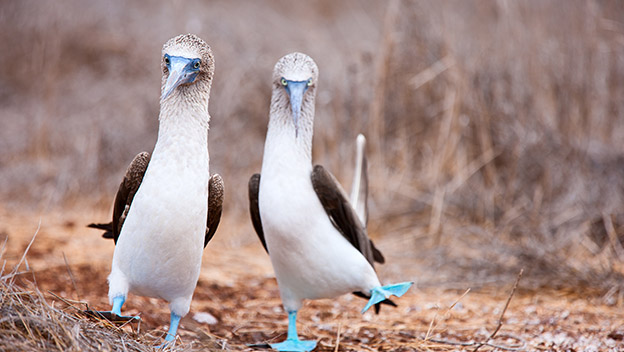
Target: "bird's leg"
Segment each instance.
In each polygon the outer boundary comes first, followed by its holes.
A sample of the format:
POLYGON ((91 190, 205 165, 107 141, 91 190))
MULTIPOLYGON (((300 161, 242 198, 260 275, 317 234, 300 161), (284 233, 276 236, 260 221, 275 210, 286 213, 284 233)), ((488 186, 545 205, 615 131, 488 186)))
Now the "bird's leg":
POLYGON ((113 306, 111 312, 98 312, 101 313, 109 313, 110 317, 105 315, 106 318, 112 321, 117 322, 126 322, 134 320, 140 320, 140 316, 123 316, 121 313, 121 309, 126 300, 126 296, 118 296, 113 299, 113 306))
POLYGON ((400 297, 412 286, 413 282, 405 282, 401 283, 376 287, 370 291, 371 297, 366 305, 361 312, 362 314, 366 312, 369 308, 375 304, 380 302, 388 298, 392 295, 400 297))
POLYGON ((290 340, 299 340, 296 325, 296 321, 297 311, 292 311, 288 313, 288 318, 289 322, 288 326, 287 339, 290 340))
POLYGON ((287 338, 285 341, 278 343, 270 344, 271 348, 272 348, 278 351, 293 351, 297 352, 302 351, 312 351, 316 346, 317 341, 311 340, 299 340, 296 327, 297 310, 288 312, 289 321, 287 338))
POLYGON ((175 339, 179 323, 182 317, 178 315, 172 312, 171 311, 170 326, 169 330, 165 339, 165 341, 172 341, 175 339))
POLYGON ((127 299, 123 296, 118 296, 113 299, 113 307, 111 312, 117 315, 117 316, 121 316, 121 308, 125 302, 125 299, 127 299))
POLYGON ((181 320, 181 316, 178 315, 172 312, 171 311, 170 320, 170 326, 166 336, 165 339, 164 343, 156 347, 158 349, 164 349, 164 348, 169 346, 175 339, 180 320, 181 320))

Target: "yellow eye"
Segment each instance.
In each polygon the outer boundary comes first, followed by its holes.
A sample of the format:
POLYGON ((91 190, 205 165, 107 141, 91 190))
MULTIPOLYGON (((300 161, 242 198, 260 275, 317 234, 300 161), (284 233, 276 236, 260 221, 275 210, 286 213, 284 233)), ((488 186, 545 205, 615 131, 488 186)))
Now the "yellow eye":
POLYGON ((193 66, 195 69, 199 69, 200 67, 200 61, 196 61, 193 66))
POLYGON ((312 84, 312 79, 309 79, 307 82, 307 85, 309 88, 312 84))
POLYGON ((287 86, 288 82, 284 79, 286 78, 281 78, 281 79, 280 81, 283 86, 287 86))
POLYGON ((168 56, 165 56, 164 58, 164 62, 167 66, 168 65, 170 64, 170 60, 168 56))

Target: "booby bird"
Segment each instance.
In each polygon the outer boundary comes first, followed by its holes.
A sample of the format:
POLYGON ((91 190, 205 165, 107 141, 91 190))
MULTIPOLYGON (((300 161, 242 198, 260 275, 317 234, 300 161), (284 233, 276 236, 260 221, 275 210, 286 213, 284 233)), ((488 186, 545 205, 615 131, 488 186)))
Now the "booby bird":
POLYGON ((152 154, 144 152, 137 155, 128 168, 115 198, 112 222, 107 224, 92 224, 88 226, 106 230, 104 237, 113 238, 116 244, 109 278, 109 301, 113 306, 111 312, 101 312, 103 316, 121 317, 121 309, 129 293, 168 300, 171 313, 169 330, 164 344, 174 341, 180 319, 188 313, 199 275, 203 249, 214 235, 220 220, 224 186, 220 175, 209 175, 208 130, 210 117, 208 112, 209 96, 214 70, 214 60, 210 47, 200 38, 191 34, 176 36, 165 43, 162 50, 162 79, 158 138, 152 154))
MULTIPOLYGON (((291 53, 281 58, 274 67, 269 122, 264 151, 261 174, 254 174, 249 182, 250 209, 252 222, 262 244, 269 254, 276 276, 283 305, 288 314, 289 321, 287 340, 270 346, 278 351, 312 351, 316 346, 316 341, 300 341, 296 329, 296 317, 304 299, 333 298, 343 294, 352 292, 361 297, 370 298, 362 313, 380 303, 394 304, 387 299, 392 295, 401 296, 408 290, 412 282, 382 286, 373 267, 373 261, 384 263, 384 257, 368 237, 365 226, 366 209, 356 204, 362 204, 361 189, 365 183, 365 158, 361 156, 360 182, 356 173, 356 189, 352 199, 359 212, 350 203, 344 191, 332 174, 319 165, 312 167, 311 154, 313 132, 314 106, 318 73, 317 64, 308 56, 301 53, 291 53)), ((363 156, 363 136, 360 141, 363 156)))

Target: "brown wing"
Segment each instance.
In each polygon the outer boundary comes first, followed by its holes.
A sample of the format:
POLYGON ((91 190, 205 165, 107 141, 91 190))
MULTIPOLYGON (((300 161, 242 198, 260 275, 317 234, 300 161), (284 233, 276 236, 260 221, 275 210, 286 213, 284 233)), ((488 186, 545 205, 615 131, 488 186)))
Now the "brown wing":
POLYGON ((150 160, 150 154, 147 152, 142 152, 135 156, 127 169, 124 177, 120 185, 115 198, 113 209, 113 217, 111 223, 103 224, 90 224, 88 227, 101 229, 106 231, 102 236, 106 238, 112 238, 116 244, 118 239, 124 222, 129 210, 134 197, 142 181, 150 160))
POLYGON ((224 193, 224 182, 219 174, 215 174, 210 177, 209 183, 208 206, 207 226, 204 247, 205 248, 207 244, 213 237, 219 225, 222 213, 222 209, 224 193))
POLYGON ((345 238, 357 249, 361 252, 371 265, 375 262, 384 263, 385 260, 381 252, 374 246, 373 242, 369 239, 365 228, 359 219, 354 209, 348 201, 344 191, 338 183, 332 174, 327 171, 320 165, 316 165, 311 174, 311 179, 313 187, 320 201, 331 220, 334 225, 345 238))
POLYGON ((255 174, 250 177, 248 187, 249 191, 250 213, 253 226, 264 248, 268 254, 268 250, 264 236, 261 220, 258 201, 259 190, 260 180, 260 174, 255 174))
MULTIPOLYGON (((356 248, 364 255, 372 266, 374 262, 384 263, 385 260, 381 252, 375 247, 373 242, 368 237, 365 226, 360 219, 356 211, 347 199, 345 192, 332 174, 327 171, 320 165, 316 165, 311 175, 312 184, 315 191, 332 222, 342 235, 356 248)), ((384 304, 397 307, 395 303, 388 299, 375 304, 375 313, 378 314, 382 304, 384 304)), ((352 292, 357 297, 369 299, 371 295, 359 292, 352 292)), ((365 203, 362 205, 364 210, 363 215, 365 222, 368 216, 365 203)), ((365 173, 363 181, 367 188, 367 181, 365 173)), ((363 196, 361 193, 360 197, 366 197, 366 189, 363 196)))

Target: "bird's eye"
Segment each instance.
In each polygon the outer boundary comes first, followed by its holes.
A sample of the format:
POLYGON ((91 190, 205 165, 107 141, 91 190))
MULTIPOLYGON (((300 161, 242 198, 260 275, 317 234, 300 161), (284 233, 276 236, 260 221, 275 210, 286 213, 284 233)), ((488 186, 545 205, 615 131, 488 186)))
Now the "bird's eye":
POLYGON ((286 78, 281 78, 281 81, 280 81, 283 86, 287 86, 288 82, 284 79, 286 78))
POLYGON ((164 57, 164 62, 167 66, 168 65, 170 64, 170 60, 168 55, 164 57))
POLYGON ((312 79, 308 79, 307 84, 307 85, 309 88, 312 84, 312 79))
POLYGON ((194 69, 199 69, 200 67, 200 60, 199 60, 195 61, 195 62, 193 66, 194 69))

